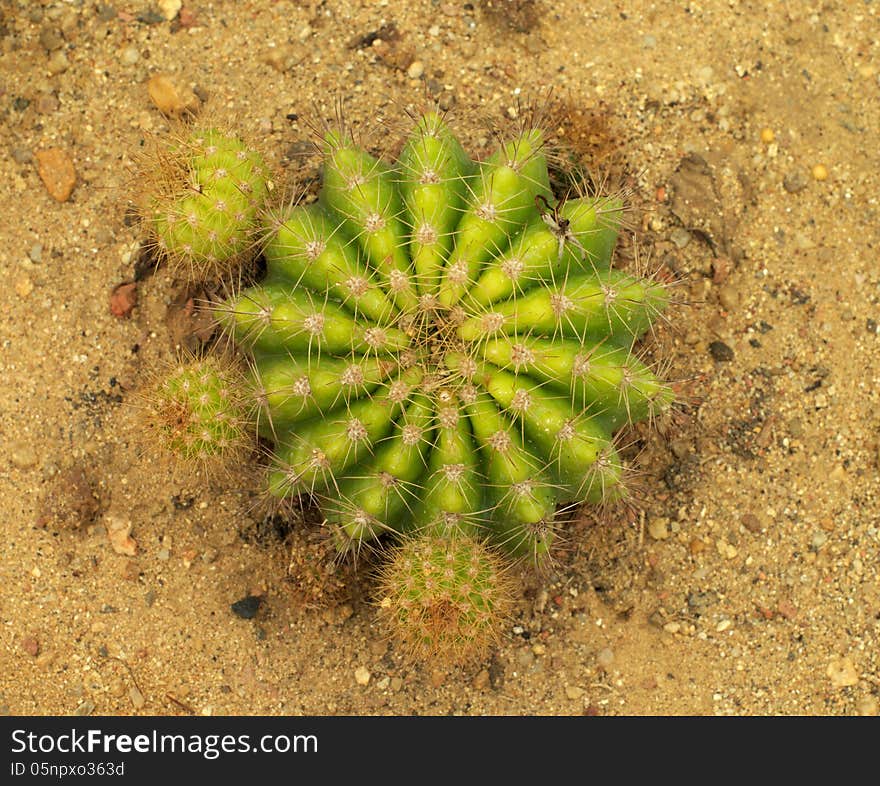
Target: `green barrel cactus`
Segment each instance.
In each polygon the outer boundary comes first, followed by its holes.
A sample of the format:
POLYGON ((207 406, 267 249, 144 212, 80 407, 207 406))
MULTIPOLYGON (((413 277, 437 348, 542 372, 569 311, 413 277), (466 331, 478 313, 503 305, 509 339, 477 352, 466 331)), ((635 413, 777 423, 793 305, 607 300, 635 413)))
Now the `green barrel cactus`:
MULTIPOLYGON (((217 317, 252 368, 249 391, 257 433, 273 445, 267 492, 280 500, 309 495, 317 501, 341 548, 352 550, 398 542, 381 576, 381 606, 411 652, 459 653, 485 646, 504 609, 507 584, 496 558, 540 560, 552 547, 560 505, 609 502, 626 496, 624 464, 616 445, 620 429, 662 413, 672 402, 673 392, 633 351, 669 302, 668 290, 656 280, 614 268, 610 262, 624 211, 620 199, 606 196, 557 197, 551 192, 543 130, 525 127, 482 162, 472 161, 439 114, 427 113, 417 122, 395 163, 379 160, 338 130, 323 138, 323 184, 317 201, 264 211, 265 277, 216 306, 217 317)), ((205 247, 204 239, 157 216, 159 234, 183 238, 192 249, 205 247)))

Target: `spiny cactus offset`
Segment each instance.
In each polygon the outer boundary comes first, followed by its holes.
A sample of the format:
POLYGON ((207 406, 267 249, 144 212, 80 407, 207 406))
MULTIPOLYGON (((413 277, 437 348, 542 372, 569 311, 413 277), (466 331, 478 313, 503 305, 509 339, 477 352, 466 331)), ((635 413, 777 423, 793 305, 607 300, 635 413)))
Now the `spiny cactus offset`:
POLYGON ((182 464, 194 464, 204 470, 224 469, 233 457, 238 458, 251 445, 252 419, 250 412, 253 406, 247 395, 248 389, 246 380, 233 363, 219 356, 209 356, 181 363, 155 386, 149 395, 146 404, 150 411, 149 421, 158 441, 165 446, 169 454, 182 464))
POLYGON ((258 237, 258 214, 266 199, 269 181, 267 168, 260 155, 246 146, 241 140, 216 128, 193 129, 171 145, 163 147, 149 168, 149 194, 143 209, 158 249, 164 254, 175 273, 193 281, 208 281, 228 275, 243 261, 251 257, 258 237))
POLYGON ((275 445, 267 482, 269 494, 282 499, 308 494, 317 499, 342 548, 353 550, 388 540, 403 541, 381 575, 382 606, 401 638, 415 654, 463 654, 489 641, 507 600, 507 586, 493 550, 538 561, 551 548, 559 504, 616 500, 625 496, 624 464, 615 444, 620 428, 655 416, 672 404, 672 391, 635 355, 633 347, 668 304, 668 292, 659 282, 610 267, 622 215, 621 200, 600 195, 558 200, 551 192, 542 129, 528 126, 481 163, 472 162, 439 114, 429 112, 418 121, 394 165, 373 157, 342 130, 324 136, 323 184, 318 201, 266 212, 265 280, 239 291, 216 308, 219 321, 251 360, 257 431, 275 445))
POLYGON ((497 638, 498 622, 508 611, 511 596, 508 579, 499 556, 482 544, 462 534, 452 532, 445 536, 433 535, 407 539, 394 553, 382 572, 379 589, 380 607, 407 653, 418 659, 429 658, 442 651, 452 661, 483 653, 497 638))

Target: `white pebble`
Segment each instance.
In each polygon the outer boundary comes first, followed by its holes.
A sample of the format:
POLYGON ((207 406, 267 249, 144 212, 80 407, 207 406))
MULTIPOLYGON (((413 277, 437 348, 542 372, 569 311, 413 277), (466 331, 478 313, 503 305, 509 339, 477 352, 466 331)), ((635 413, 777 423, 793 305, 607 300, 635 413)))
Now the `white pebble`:
POLYGON ((158 0, 157 4, 161 14, 166 20, 170 21, 174 19, 182 8, 182 0, 158 0))
POLYGON ((416 60, 411 63, 407 71, 407 76, 411 79, 417 79, 421 77, 424 73, 424 64, 420 61, 416 60))
POLYGON ((356 683, 361 686, 367 686, 371 678, 371 673, 366 667, 361 666, 356 669, 354 674, 356 683))
POLYGON ((854 664, 849 657, 844 657, 832 660, 827 667, 826 674, 830 679, 833 687, 838 689, 857 685, 859 681, 859 676, 854 664))
POLYGON ((653 518, 649 521, 648 528, 649 535, 656 540, 664 540, 670 537, 668 528, 669 520, 662 517, 653 518))

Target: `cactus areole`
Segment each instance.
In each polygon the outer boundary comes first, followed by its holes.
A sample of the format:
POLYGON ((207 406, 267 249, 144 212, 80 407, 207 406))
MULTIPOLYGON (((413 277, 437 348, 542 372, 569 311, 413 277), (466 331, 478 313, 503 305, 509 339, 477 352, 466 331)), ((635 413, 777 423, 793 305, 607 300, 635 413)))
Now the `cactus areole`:
POLYGON ((666 305, 669 297, 661 284, 610 266, 623 208, 619 199, 599 196, 558 200, 551 191, 541 130, 527 128, 480 163, 472 162, 440 116, 430 113, 419 119, 395 164, 378 160, 339 131, 325 135, 322 189, 317 202, 287 207, 269 219, 265 280, 238 292, 218 308, 219 319, 252 361, 259 433, 275 445, 267 486, 279 499, 308 493, 318 499, 327 520, 351 548, 391 534, 485 540, 514 556, 541 557, 551 545, 558 504, 612 500, 623 495, 623 464, 614 442, 620 428, 655 415, 671 404, 672 392, 632 350, 666 305))

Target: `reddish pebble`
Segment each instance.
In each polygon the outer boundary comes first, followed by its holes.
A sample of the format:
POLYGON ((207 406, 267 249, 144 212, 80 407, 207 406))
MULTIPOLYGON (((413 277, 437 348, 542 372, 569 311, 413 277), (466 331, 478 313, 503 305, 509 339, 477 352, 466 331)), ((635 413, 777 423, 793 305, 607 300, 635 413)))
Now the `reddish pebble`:
POLYGON ((40 652, 40 645, 37 639, 34 636, 30 635, 24 637, 21 642, 23 650, 32 657, 38 656, 40 652))
POLYGON ((197 26, 198 22, 196 12, 186 7, 183 7, 178 14, 178 19, 180 27, 186 29, 197 26))
POLYGON ((129 318, 133 309, 137 304, 138 297, 137 290, 137 284, 134 282, 127 282, 116 286, 112 291, 110 298, 110 311, 113 316, 119 318, 129 318))
POLYGON ((35 152, 35 157, 37 161, 37 170, 49 194, 57 201, 62 203, 68 200, 76 183, 76 174, 72 159, 62 150, 54 148, 35 152))
POLYGON ((777 605, 777 612, 783 617, 788 620, 792 620, 796 618, 798 614, 798 610, 792 603, 785 601, 780 601, 777 605))

